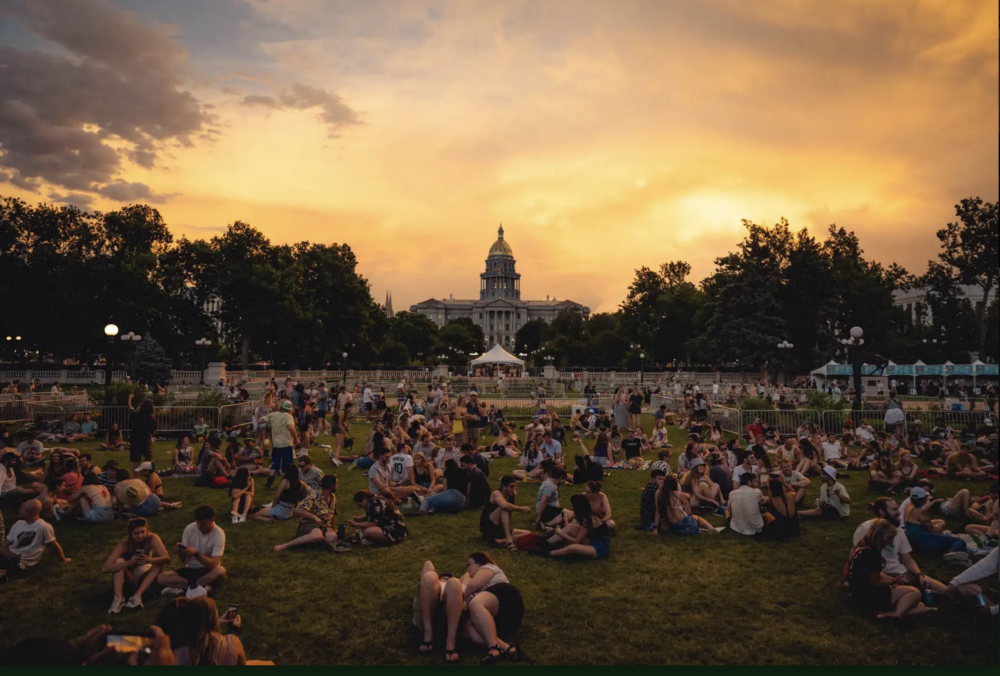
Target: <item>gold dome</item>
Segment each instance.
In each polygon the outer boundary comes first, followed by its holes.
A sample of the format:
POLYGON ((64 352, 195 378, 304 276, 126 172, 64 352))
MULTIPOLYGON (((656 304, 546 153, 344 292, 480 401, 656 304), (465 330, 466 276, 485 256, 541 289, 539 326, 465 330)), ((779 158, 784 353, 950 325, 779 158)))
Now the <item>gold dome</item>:
POLYGON ((490 247, 488 258, 501 257, 513 258, 513 252, 511 247, 504 239, 504 232, 502 226, 498 229, 498 240, 490 247))

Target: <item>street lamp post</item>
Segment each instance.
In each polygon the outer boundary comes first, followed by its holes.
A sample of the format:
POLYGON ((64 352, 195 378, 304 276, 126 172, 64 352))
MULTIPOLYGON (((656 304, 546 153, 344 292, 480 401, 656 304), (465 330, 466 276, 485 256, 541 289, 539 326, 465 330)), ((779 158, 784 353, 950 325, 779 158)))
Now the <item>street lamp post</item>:
MULTIPOLYGON (((20 351, 19 347, 22 336, 6 336, 6 340, 12 342, 14 347, 14 354, 17 355, 20 351)), ((26 358, 21 360, 26 361, 26 358)))
POLYGON ((348 354, 346 351, 342 353, 343 377, 343 384, 346 389, 347 386, 347 364, 348 354))
POLYGON ((859 411, 863 410, 862 395, 862 352, 861 347, 865 342, 863 337, 864 333, 862 328, 856 326, 850 329, 850 338, 841 339, 841 343, 850 351, 852 359, 853 382, 854 392, 854 410, 859 411))
POLYGON ((644 352, 639 354, 640 362, 640 384, 644 382, 644 360, 645 356, 644 352))
POLYGON ((138 343, 142 340, 142 336, 130 331, 129 333, 121 335, 121 340, 126 343, 130 344, 133 347, 130 351, 130 365, 134 365, 135 359, 135 349, 138 343))
POLYGON ((107 345, 105 359, 105 385, 106 403, 110 404, 111 391, 110 388, 112 380, 113 370, 113 356, 114 340, 119 332, 119 328, 114 324, 110 323, 104 327, 104 332, 107 339, 107 345))
POLYGON ((205 371, 204 356, 205 352, 212 344, 211 340, 205 338, 201 338, 195 341, 196 348, 199 356, 199 365, 201 372, 201 383, 205 385, 205 379, 204 375, 205 371))

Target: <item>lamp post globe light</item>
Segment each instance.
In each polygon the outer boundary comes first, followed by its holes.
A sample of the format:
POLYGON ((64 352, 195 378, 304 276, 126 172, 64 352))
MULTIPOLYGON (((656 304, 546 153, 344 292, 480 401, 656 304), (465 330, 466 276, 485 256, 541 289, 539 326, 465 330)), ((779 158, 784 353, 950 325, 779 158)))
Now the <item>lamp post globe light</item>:
POLYGON ((110 387, 112 381, 113 369, 113 356, 114 340, 119 332, 119 327, 112 323, 108 323, 104 328, 104 333, 107 339, 107 348, 105 358, 105 376, 104 381, 106 393, 106 403, 110 403, 111 392, 110 387))
POLYGON ((640 383, 644 383, 644 365, 645 353, 641 352, 639 355, 640 361, 640 383))
POLYGON ((205 378, 204 373, 205 369, 204 360, 204 353, 206 349, 212 345, 212 341, 205 338, 201 338, 195 341, 196 348, 199 356, 199 366, 202 374, 201 381, 203 385, 205 382, 205 378))
POLYGON ((863 410, 862 395, 862 353, 860 347, 864 345, 865 341, 863 337, 865 331, 860 327, 856 326, 851 328, 849 332, 850 336, 839 341, 845 346, 845 351, 851 352, 852 362, 853 381, 854 393, 854 410, 859 411, 863 410))
POLYGON ((343 362, 343 384, 346 389, 347 386, 347 365, 348 353, 345 351, 341 354, 343 362))

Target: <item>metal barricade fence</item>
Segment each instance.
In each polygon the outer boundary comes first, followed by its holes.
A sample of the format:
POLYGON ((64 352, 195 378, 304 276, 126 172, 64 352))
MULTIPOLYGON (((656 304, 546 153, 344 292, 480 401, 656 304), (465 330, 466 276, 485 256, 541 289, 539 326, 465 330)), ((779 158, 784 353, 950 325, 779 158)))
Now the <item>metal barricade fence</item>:
POLYGON ((876 432, 883 430, 885 426, 885 411, 871 410, 865 410, 861 411, 853 410, 828 410, 822 412, 820 426, 824 433, 832 433, 840 435, 848 421, 852 422, 857 429, 864 422, 876 432))
POLYGON ((734 433, 738 433, 740 422, 740 410, 724 406, 713 405, 709 411, 710 419, 713 425, 719 421, 724 432, 734 433))
POLYGON ((224 405, 218 409, 219 423, 222 428, 227 429, 244 426, 249 427, 253 421, 253 412, 258 403, 253 401, 247 401, 234 404, 224 405))
POLYGON ((794 435, 801 424, 820 424, 822 420, 821 412, 812 410, 740 410, 739 415, 739 426, 738 433, 741 439, 748 439, 747 427, 759 418, 761 425, 774 427, 778 434, 782 436, 794 435))

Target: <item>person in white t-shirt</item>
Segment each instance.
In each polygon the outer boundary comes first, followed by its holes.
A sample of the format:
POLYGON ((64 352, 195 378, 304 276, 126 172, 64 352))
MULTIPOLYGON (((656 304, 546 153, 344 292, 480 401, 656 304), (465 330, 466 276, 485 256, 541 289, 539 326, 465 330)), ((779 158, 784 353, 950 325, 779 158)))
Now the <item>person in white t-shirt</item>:
MULTIPOLYGON (((892 543, 881 551, 884 564, 883 572, 898 579, 900 583, 927 589, 938 594, 949 594, 948 586, 924 574, 912 557, 912 547, 909 542, 903 527, 896 529, 896 535, 892 543)), ((870 504, 869 508, 876 519, 885 519, 894 524, 900 523, 900 509, 892 498, 880 497, 870 504)), ((964 584, 957 589, 958 593, 965 598, 972 599, 982 593, 981 588, 973 584, 964 584)), ((869 529, 875 519, 871 519, 859 525, 853 535, 853 545, 857 546, 869 529)))
POLYGON ((373 394, 370 385, 366 383, 362 395, 362 406, 365 413, 366 421, 370 421, 374 411, 373 400, 373 394))
POLYGON ((195 521, 184 528, 181 541, 177 546, 177 552, 185 565, 178 570, 166 571, 158 576, 157 583, 164 587, 163 596, 174 596, 186 593, 189 598, 195 598, 207 595, 211 588, 211 583, 226 577, 226 570, 221 564, 226 542, 224 530, 216 524, 214 508, 210 505, 204 505, 195 509, 194 514, 195 521))
POLYGON ((413 460, 411 456, 408 452, 408 447, 402 446, 400 450, 389 458, 389 467, 391 472, 390 481, 393 485, 415 485, 413 467, 413 460))
POLYGON ((20 520, 15 523, 0 544, 0 581, 5 581, 7 576, 16 574, 38 564, 41 560, 46 547, 50 545, 62 562, 68 563, 73 560, 67 557, 57 540, 52 525, 40 518, 42 505, 40 501, 32 499, 24 502, 19 509, 20 520))
POLYGON ((791 462, 786 460, 780 463, 780 469, 781 479, 788 488, 795 492, 797 506, 801 504, 805 496, 807 488, 811 485, 811 480, 793 468, 791 462))
POLYGON ((823 483, 815 508, 799 512, 800 517, 819 517, 836 520, 849 516, 851 499, 845 487, 837 481, 837 470, 828 465, 823 467, 821 476, 823 483))
POLYGON ((755 456, 751 453, 746 453, 743 462, 735 467, 733 471, 733 485, 738 486, 742 485, 741 481, 741 477, 745 474, 749 473, 755 475, 759 474, 755 456))
POLYGON ((847 468, 848 464, 843 457, 843 447, 836 437, 835 433, 829 433, 826 439, 821 445, 824 461, 829 465, 840 468, 847 468))
POLYGON ((764 521, 761 509, 764 499, 763 493, 759 489, 758 477, 750 471, 740 476, 740 487, 730 492, 726 515, 729 526, 733 531, 745 535, 752 536, 760 533, 764 527, 764 521))

